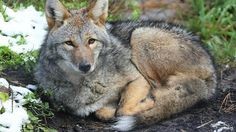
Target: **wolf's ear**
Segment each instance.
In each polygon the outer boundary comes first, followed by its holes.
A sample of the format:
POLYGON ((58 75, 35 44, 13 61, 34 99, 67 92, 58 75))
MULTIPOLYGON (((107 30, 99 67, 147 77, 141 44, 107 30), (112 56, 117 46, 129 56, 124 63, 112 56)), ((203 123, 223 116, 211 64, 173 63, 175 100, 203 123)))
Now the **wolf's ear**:
POLYGON ((101 26, 105 25, 106 20, 108 16, 108 0, 96 0, 96 2, 92 2, 89 7, 88 9, 89 13, 88 11, 89 18, 90 18, 97 24, 101 26))
POLYGON ((71 14, 69 12, 59 0, 47 0, 46 3, 46 7, 45 11, 46 13, 46 17, 49 29, 50 31, 53 27, 57 26, 58 27, 62 25, 64 20, 65 20, 71 16, 71 14))

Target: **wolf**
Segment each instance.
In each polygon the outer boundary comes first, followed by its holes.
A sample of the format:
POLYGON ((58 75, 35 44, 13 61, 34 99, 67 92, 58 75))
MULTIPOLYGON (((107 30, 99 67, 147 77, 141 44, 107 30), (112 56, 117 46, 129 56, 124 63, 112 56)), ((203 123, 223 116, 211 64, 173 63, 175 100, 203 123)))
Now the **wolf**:
POLYGON ((118 119, 118 120, 112 127, 123 132, 132 129, 136 124, 149 121, 156 122, 169 117, 174 114, 178 113, 192 106, 201 100, 209 99, 215 92, 217 83, 216 78, 216 74, 212 59, 206 50, 201 46, 202 44, 198 37, 180 27, 180 26, 159 21, 128 21, 106 22, 108 15, 108 0, 97 0, 93 2, 86 8, 78 10, 69 10, 58 0, 47 0, 45 9, 48 26, 48 33, 41 48, 35 74, 35 77, 41 87, 46 91, 51 91, 52 95, 49 98, 52 103, 55 107, 63 106, 70 113, 80 116, 86 116, 94 112, 99 119, 104 120, 118 119))

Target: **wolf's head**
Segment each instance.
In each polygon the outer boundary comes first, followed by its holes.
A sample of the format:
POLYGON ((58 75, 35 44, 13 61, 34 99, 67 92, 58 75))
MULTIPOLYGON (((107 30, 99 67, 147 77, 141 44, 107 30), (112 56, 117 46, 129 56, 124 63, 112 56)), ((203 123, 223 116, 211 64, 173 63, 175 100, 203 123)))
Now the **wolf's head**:
POLYGON ((56 54, 53 56, 57 56, 57 64, 66 72, 77 72, 81 74, 87 74, 91 72, 95 69, 98 58, 105 44, 107 44, 109 40, 109 37, 105 29, 105 22, 107 18, 108 14, 108 0, 97 0, 93 3, 86 9, 76 10, 67 10, 59 0, 47 0, 46 5, 46 16, 48 24, 49 31, 48 35, 46 39, 46 47, 50 49, 49 52, 52 52, 49 54, 56 54))

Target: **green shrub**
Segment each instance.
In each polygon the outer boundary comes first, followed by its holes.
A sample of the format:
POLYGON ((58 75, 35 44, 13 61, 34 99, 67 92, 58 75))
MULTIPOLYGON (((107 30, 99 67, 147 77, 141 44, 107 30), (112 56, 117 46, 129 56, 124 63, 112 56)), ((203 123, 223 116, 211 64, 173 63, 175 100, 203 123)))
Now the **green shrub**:
POLYGON ((190 29, 198 33, 202 38, 209 48, 214 57, 215 57, 218 64, 228 64, 232 66, 236 66, 236 1, 234 0, 229 0, 225 1, 219 0, 214 0, 216 1, 211 0, 206 2, 203 0, 191 0, 191 4, 193 9, 192 13, 188 14, 186 21, 186 23, 190 29))
POLYGON ((23 68, 27 73, 31 73, 33 70, 35 66, 38 54, 38 51, 33 51, 25 53, 18 54, 10 50, 8 47, 4 46, 0 46, 0 70, 10 69, 14 69, 14 70, 19 68, 23 68))
POLYGON ((41 131, 46 132, 55 132, 56 130, 49 128, 46 126, 45 121, 46 119, 51 118, 55 115, 54 114, 51 108, 49 108, 49 104, 46 102, 42 102, 38 100, 39 98, 36 94, 32 93, 30 94, 29 94, 24 97, 25 101, 24 107, 27 109, 27 113, 29 117, 30 123, 29 123, 25 125, 24 124, 23 131, 32 132, 36 131, 39 132, 41 131))

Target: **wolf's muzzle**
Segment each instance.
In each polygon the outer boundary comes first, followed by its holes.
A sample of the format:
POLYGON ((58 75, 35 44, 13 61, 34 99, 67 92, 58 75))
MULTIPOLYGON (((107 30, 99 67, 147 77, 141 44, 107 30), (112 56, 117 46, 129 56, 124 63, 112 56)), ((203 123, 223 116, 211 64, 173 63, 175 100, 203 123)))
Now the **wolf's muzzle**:
POLYGON ((89 63, 85 62, 81 62, 79 65, 79 70, 85 73, 86 73, 90 70, 91 66, 89 63))

